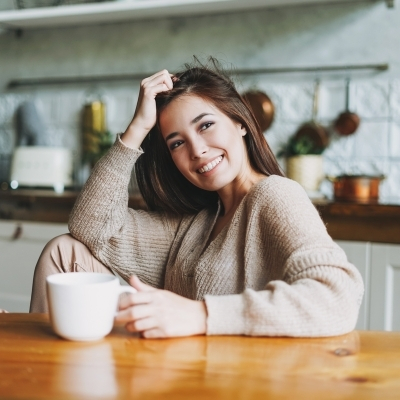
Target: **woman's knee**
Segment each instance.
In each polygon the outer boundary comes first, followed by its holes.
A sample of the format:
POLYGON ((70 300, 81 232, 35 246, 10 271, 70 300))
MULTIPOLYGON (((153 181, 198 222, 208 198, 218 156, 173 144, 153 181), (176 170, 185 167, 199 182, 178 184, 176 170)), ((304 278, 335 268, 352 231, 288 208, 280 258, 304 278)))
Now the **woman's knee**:
POLYGON ((73 238, 71 234, 67 233, 59 236, 55 237, 48 242, 44 248, 44 250, 60 249, 64 249, 67 250, 71 249, 78 244, 84 245, 80 242, 74 238, 73 238))
POLYGON ((99 272, 112 274, 112 271, 98 260, 97 260, 86 245, 72 237, 70 234, 65 234, 54 238, 47 243, 39 259, 36 269, 41 271, 46 275, 53 273, 72 272, 99 272))
POLYGON ((59 236, 52 239, 45 245, 39 258, 35 270, 36 275, 39 271, 45 274, 50 273, 63 272, 59 269, 61 261, 61 254, 66 251, 68 251, 68 249, 71 245, 69 233, 59 236))

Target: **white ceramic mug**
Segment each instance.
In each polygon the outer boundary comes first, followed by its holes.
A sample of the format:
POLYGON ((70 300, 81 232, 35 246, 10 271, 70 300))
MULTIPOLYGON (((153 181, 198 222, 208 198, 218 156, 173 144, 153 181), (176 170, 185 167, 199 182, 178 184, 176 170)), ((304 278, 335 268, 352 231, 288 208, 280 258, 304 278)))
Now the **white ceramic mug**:
POLYGON ((73 273, 61 273, 48 276, 46 280, 47 294, 51 324, 55 333, 66 339, 77 341, 88 341, 99 340, 111 332, 117 310, 119 294, 126 292, 135 293, 135 289, 129 286, 120 286, 119 280, 114 274, 75 272, 73 273))

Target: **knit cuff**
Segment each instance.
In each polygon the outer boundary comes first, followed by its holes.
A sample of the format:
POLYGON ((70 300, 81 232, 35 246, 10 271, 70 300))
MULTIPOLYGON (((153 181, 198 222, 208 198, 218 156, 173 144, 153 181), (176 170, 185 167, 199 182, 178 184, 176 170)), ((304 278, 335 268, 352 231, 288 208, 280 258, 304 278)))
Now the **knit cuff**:
POLYGON ((113 145, 104 157, 101 158, 94 168, 91 175, 95 176, 98 169, 102 169, 102 179, 104 179, 104 171, 113 174, 113 179, 117 178, 119 180, 122 178, 127 183, 130 179, 133 167, 136 161, 143 153, 143 149, 134 149, 127 146, 122 142, 118 134, 117 137, 113 145))
POLYGON ((121 134, 117 134, 117 138, 116 142, 117 141, 121 144, 128 149, 132 150, 136 152, 139 152, 141 155, 143 152, 143 151, 141 147, 138 148, 140 149, 136 149, 129 146, 125 144, 121 138, 121 134))
POLYGON ((205 295, 205 301, 208 313, 207 322, 207 335, 244 335, 246 330, 245 323, 245 317, 244 313, 245 305, 245 300, 243 294, 237 294, 235 295, 225 295, 219 296, 205 295))

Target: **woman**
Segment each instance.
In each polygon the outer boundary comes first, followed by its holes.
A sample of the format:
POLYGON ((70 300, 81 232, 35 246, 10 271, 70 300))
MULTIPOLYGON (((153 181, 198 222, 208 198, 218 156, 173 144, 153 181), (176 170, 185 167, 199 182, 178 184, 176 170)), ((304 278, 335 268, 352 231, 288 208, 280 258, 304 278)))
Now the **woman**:
POLYGON ((283 177, 276 161, 256 123, 253 115, 228 77, 214 69, 202 66, 189 67, 183 72, 173 76, 164 70, 142 81, 137 107, 132 122, 103 159, 97 163, 74 208, 69 223, 71 236, 58 237, 46 246, 35 271, 31 311, 46 311, 44 280, 49 273, 82 270, 109 272, 114 271, 123 276, 138 292, 121 298, 117 320, 126 322, 127 330, 140 333, 146 338, 212 334, 307 336, 326 336, 346 333, 354 329, 363 292, 362 280, 356 268, 348 262, 344 253, 330 238, 321 219, 302 188, 296 183, 283 177), (135 165, 140 190, 151 211, 132 210, 127 207, 129 174, 135 165))

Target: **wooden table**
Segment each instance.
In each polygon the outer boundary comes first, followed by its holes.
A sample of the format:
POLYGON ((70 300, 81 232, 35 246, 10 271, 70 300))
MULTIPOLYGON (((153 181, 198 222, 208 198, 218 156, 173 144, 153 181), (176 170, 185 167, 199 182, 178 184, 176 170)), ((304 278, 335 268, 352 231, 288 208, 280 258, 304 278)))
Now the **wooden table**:
POLYGON ((252 399, 377 399, 381 400, 400 399, 400 333, 355 331, 347 335, 337 337, 312 339, 225 337, 197 337, 163 340, 145 340, 128 334, 122 326, 117 326, 109 336, 101 341, 90 343, 70 342, 60 339, 52 333, 47 316, 43 314, 0 314, 0 399, 105 399, 124 398, 129 399, 239 399, 243 400, 252 399))

